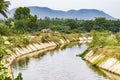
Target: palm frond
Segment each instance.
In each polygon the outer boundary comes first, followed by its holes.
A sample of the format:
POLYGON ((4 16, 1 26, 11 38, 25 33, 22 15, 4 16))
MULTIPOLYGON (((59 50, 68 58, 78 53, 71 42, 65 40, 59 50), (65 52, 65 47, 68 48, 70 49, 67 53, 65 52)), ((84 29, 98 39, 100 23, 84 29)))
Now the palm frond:
POLYGON ((4 17, 8 18, 8 17, 5 11, 1 10, 0 12, 4 17))
POLYGON ((11 2, 7 1, 2 0, 0 3, 2 6, 0 6, 0 12, 4 17, 8 18, 7 14, 9 5, 11 4, 9 3, 11 2))

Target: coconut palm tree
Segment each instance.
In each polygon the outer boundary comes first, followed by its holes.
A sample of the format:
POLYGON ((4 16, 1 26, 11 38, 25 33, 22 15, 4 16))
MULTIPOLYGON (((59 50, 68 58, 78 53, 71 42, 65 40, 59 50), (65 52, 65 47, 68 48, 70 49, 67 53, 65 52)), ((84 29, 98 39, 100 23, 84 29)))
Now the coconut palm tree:
POLYGON ((7 18, 8 16, 7 17, 8 8, 10 4, 10 2, 8 1, 0 0, 0 12, 3 16, 7 18))

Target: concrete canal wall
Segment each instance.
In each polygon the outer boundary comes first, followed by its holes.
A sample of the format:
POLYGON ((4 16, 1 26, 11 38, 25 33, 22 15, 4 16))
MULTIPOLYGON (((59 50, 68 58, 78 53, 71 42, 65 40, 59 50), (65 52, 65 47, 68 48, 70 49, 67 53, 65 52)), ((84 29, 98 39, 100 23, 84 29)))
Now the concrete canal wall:
POLYGON ((94 53, 91 49, 84 57, 85 60, 89 62, 98 67, 110 72, 120 75, 120 60, 117 59, 113 57, 109 57, 103 54, 94 54, 94 53))
MULTIPOLYGON (((6 66, 8 67, 8 71, 10 76, 13 77, 11 68, 11 64, 14 63, 12 62, 18 58, 30 56, 32 56, 41 52, 43 52, 54 49, 55 48, 58 46, 68 44, 72 41, 68 40, 63 40, 61 38, 59 43, 54 42, 42 43, 36 43, 30 44, 25 47, 20 48, 22 47, 17 47, 13 49, 11 56, 9 57, 7 61, 8 61, 8 64, 6 66)), ((79 38, 79 40, 75 40, 75 41, 79 41, 80 43, 91 42, 92 41, 92 37, 86 37, 88 38, 84 37, 80 37, 82 38, 79 38)))

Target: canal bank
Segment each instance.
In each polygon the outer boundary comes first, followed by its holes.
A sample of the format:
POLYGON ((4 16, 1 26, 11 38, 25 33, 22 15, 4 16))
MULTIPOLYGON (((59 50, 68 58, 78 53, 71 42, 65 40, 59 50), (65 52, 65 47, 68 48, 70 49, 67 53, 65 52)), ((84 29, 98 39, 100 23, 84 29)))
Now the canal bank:
POLYGON ((48 43, 44 43, 38 44, 40 43, 31 44, 24 48, 17 48, 19 47, 15 48, 15 53, 12 54, 9 61, 9 64, 7 64, 8 68, 9 75, 12 77, 14 77, 12 71, 11 66, 13 62, 17 59, 19 59, 25 57, 29 57, 39 53, 42 52, 48 51, 53 49, 57 46, 54 42, 50 42, 48 43))
POLYGON ((83 42, 90 42, 92 39, 92 37, 86 37, 88 38, 82 37, 77 39, 79 39, 79 40, 75 39, 73 40, 75 41, 66 40, 62 40, 61 38, 59 43, 55 42, 42 43, 38 43, 30 44, 25 47, 19 48, 21 47, 17 47, 12 50, 14 50, 10 58, 8 59, 9 63, 10 64, 5 65, 8 67, 8 71, 10 76, 13 77, 13 75, 11 67, 12 64, 16 59, 24 57, 32 56, 41 52, 43 52, 54 49, 55 48, 57 48, 55 47, 62 45, 60 46, 68 44, 71 42, 77 41, 78 43, 80 41, 80 43, 83 42))
POLYGON ((15 76, 17 76, 18 73, 21 72, 24 79, 25 80, 109 80, 108 78, 104 77, 103 78, 103 74, 101 75, 97 73, 98 69, 96 67, 96 71, 92 70, 85 61, 81 59, 82 58, 75 56, 77 55, 84 52, 87 48, 87 45, 85 44, 78 44, 78 43, 74 45, 70 44, 67 44, 69 45, 63 48, 62 46, 61 48, 50 51, 44 53, 45 55, 41 57, 35 57, 39 55, 37 55, 28 59, 21 59, 21 60, 14 63, 12 67, 13 67, 14 75, 15 76))
MULTIPOLYGON (((116 75, 120 76, 120 60, 114 57, 116 56, 112 55, 114 53, 110 53, 113 51, 109 48, 107 47, 98 47, 100 48, 96 48, 95 50, 90 49, 86 50, 86 52, 80 56, 84 57, 82 58, 85 60, 89 62, 93 65, 98 67, 106 71, 108 71, 114 74, 118 74, 116 75)), ((117 80, 116 78, 115 80, 117 80)))

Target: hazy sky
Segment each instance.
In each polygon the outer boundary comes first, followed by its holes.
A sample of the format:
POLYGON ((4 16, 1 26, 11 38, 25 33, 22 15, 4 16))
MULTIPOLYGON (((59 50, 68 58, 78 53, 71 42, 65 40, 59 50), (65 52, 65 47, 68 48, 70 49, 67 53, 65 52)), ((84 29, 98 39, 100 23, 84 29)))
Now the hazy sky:
POLYGON ((114 17, 119 18, 120 18, 120 0, 6 0, 11 2, 10 9, 21 6, 37 6, 44 7, 48 7, 52 9, 59 10, 64 10, 64 11, 72 9, 78 10, 79 9, 84 9, 82 8, 87 9, 98 9, 103 11, 109 14, 114 17))

